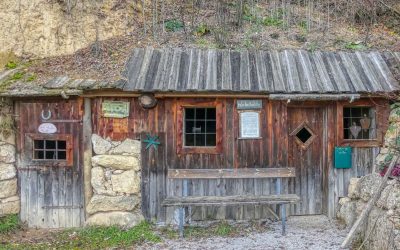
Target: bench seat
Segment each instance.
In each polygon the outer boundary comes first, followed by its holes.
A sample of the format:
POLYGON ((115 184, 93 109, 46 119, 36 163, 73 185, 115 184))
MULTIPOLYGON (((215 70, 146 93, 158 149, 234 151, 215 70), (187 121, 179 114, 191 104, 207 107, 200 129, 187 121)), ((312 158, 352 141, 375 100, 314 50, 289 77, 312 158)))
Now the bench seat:
POLYGON ((300 201, 300 197, 295 194, 282 194, 280 195, 265 195, 261 196, 247 195, 219 196, 175 196, 167 197, 162 203, 163 206, 197 206, 218 206, 241 205, 252 205, 275 204, 288 204, 297 203, 300 201))

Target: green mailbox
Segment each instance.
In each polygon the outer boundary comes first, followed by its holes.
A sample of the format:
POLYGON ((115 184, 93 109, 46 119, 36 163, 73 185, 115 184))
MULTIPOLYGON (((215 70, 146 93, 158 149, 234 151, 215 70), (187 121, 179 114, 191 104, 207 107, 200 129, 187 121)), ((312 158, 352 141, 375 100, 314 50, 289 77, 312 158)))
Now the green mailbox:
POLYGON ((334 158, 334 164, 335 168, 346 169, 351 168, 352 166, 352 148, 350 147, 335 147, 334 158))

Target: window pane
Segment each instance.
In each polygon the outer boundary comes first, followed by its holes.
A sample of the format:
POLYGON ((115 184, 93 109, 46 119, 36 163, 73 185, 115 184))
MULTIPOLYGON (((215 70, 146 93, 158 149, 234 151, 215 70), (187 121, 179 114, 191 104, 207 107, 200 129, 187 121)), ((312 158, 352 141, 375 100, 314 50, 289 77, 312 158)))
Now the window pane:
POLYGON ((37 149, 43 149, 44 147, 44 141, 42 140, 35 140, 34 143, 34 148, 37 149))
POLYGON ((214 108, 208 108, 207 111, 207 119, 211 119, 215 120, 216 118, 216 109, 214 108))
POLYGON ((64 149, 65 151, 66 147, 66 141, 57 141, 58 145, 58 149, 64 149))
POLYGON ((344 108, 343 111, 343 117, 350 117, 351 116, 350 112, 350 108, 344 108))
POLYGON ((205 146, 205 134, 196 134, 195 137, 195 146, 205 146))
POLYGON ((192 134, 186 134, 185 139, 185 146, 195 146, 194 141, 194 135, 192 134))
POLYGON ((185 132, 188 133, 193 133, 194 121, 186 121, 185 126, 185 132))
POLYGON ((196 121, 195 126, 195 132, 193 133, 205 133, 205 121, 196 121))
POLYGON ((56 142, 54 141, 48 140, 44 141, 46 142, 46 149, 55 149, 56 148, 55 144, 56 146, 56 142))
POLYGON ((57 155, 58 153, 58 159, 61 160, 66 160, 66 151, 58 151, 57 155))
POLYGON ((351 125, 350 118, 344 118, 344 128, 349 128, 351 125))
POLYGON ((56 159, 55 151, 46 151, 45 154, 45 159, 56 159))
POLYGON ((362 116, 361 112, 361 108, 352 108, 351 113, 352 117, 360 117, 362 116))
POLYGON ((214 121, 207 121, 206 126, 206 132, 209 133, 215 133, 216 131, 216 122, 214 121))
POLYGON ((42 151, 35 151, 34 154, 34 159, 44 159, 44 152, 42 151))
POLYGON ((206 146, 216 146, 216 134, 207 134, 206 137, 206 146))
POLYGON ((195 117, 195 109, 193 108, 186 108, 185 111, 185 119, 194 119, 195 117))
POLYGON ((197 108, 196 111, 196 119, 203 119, 203 120, 205 119, 205 115, 206 111, 205 110, 207 109, 201 108, 197 108))

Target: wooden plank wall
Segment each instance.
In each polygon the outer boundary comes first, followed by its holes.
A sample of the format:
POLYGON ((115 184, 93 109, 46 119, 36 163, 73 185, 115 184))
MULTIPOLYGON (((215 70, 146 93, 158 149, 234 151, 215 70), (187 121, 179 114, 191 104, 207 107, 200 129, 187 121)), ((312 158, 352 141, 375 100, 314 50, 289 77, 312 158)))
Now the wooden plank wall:
MULTIPOLYGON (((106 98, 101 97, 93 99, 92 114, 93 132, 105 137, 109 137, 115 140, 121 140, 128 137, 139 139, 146 133, 153 135, 159 135, 162 145, 156 153, 153 149, 142 152, 143 158, 143 208, 146 218, 162 222, 173 219, 173 210, 161 208, 160 203, 166 195, 182 194, 182 179, 167 183, 166 176, 166 170, 170 168, 184 169, 189 168, 226 168, 283 167, 288 166, 288 140, 287 103, 282 101, 269 101, 263 98, 263 106, 260 117, 261 121, 261 139, 253 140, 238 140, 239 130, 238 114, 234 98, 219 98, 222 104, 225 117, 223 121, 223 154, 177 154, 176 145, 176 116, 177 104, 186 98, 159 98, 156 108, 146 110, 140 107, 137 98, 106 98), (130 114, 128 118, 122 119, 105 118, 101 116, 101 104, 103 100, 125 100, 130 102, 130 114), (113 129, 114 122, 118 122, 118 129, 113 129)), ((323 129, 323 147, 327 149, 323 154, 322 193, 323 213, 333 215, 338 197, 345 193, 339 190, 344 190, 350 178, 370 171, 368 167, 362 171, 357 166, 357 171, 342 174, 333 172, 333 149, 335 145, 337 123, 336 118, 336 104, 333 102, 324 109, 323 119, 329 130, 323 129)), ((189 195, 275 194, 275 179, 260 180, 248 179, 246 180, 195 180, 189 181, 189 195)), ((227 218, 240 219, 262 218, 268 215, 268 209, 264 207, 246 206, 222 208, 207 208, 203 207, 192 209, 191 213, 194 220, 199 219, 227 218)), ((372 158, 371 149, 359 149, 354 155, 358 166, 370 166, 372 158)), ((283 183, 283 192, 293 192, 286 179, 283 183)), ((198 101, 215 101, 215 99, 199 98, 198 101)))
POLYGON ((81 152, 83 152, 80 139, 82 135, 82 131, 80 123, 82 116, 82 108, 80 100, 75 100, 34 99, 17 102, 18 125, 17 149, 18 151, 17 164, 21 201, 21 211, 20 216, 22 221, 27 223, 28 227, 50 228, 79 227, 84 224, 84 207, 82 161, 81 152), (53 122, 57 128, 57 134, 68 134, 73 136, 73 166, 64 167, 35 163, 31 161, 32 156, 31 143, 26 143, 26 133, 38 134, 37 129, 42 122, 41 115, 42 110, 50 110, 53 116, 46 122, 53 122))

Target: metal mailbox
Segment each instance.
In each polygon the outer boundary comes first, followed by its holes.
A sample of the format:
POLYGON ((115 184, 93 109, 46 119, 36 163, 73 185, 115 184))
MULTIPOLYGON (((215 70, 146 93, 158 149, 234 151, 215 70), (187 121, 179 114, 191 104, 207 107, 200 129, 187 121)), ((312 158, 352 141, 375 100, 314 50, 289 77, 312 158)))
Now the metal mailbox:
POLYGON ((334 167, 340 169, 347 169, 352 167, 352 148, 350 147, 335 147, 334 158, 334 167))

